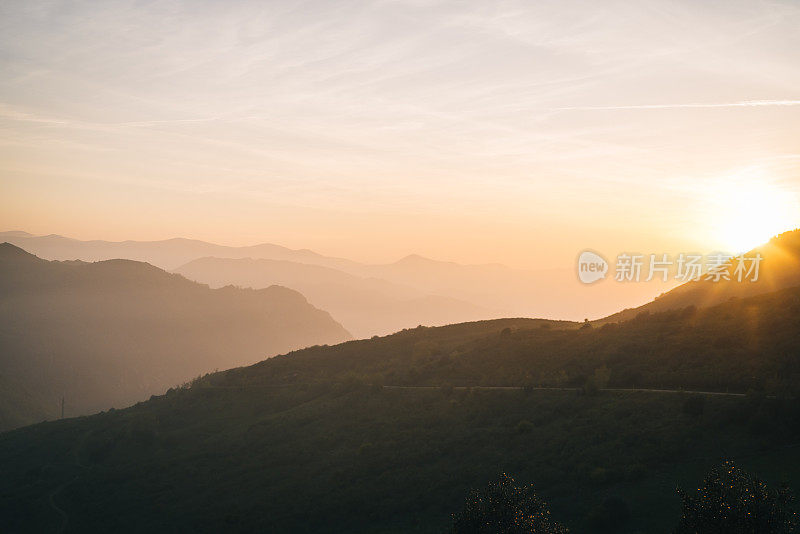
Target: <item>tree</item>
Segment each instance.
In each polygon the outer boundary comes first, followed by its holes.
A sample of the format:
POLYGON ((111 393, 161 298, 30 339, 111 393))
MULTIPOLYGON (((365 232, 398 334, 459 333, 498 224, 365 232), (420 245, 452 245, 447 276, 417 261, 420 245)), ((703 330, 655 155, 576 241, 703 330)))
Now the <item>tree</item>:
POLYGON ((792 497, 788 489, 784 487, 777 490, 770 489, 764 482, 737 468, 731 461, 726 461, 721 468, 714 468, 706 477, 702 486, 694 497, 678 489, 683 503, 682 515, 675 534, 787 534, 799 532, 797 514, 791 509, 792 497))
POLYGON ((516 486, 514 479, 508 475, 502 474, 499 479, 480 490, 472 490, 461 513, 455 514, 451 533, 456 534, 566 534, 569 530, 551 519, 548 507, 535 493, 532 486, 522 487, 516 486))

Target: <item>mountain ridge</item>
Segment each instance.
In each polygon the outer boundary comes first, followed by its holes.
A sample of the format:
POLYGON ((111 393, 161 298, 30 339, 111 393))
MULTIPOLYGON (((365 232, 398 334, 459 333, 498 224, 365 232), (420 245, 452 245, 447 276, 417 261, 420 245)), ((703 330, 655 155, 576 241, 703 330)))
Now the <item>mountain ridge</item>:
POLYGON ((383 335, 421 324, 433 326, 482 318, 496 313, 471 303, 441 295, 428 294, 413 287, 389 282, 381 278, 360 276, 328 267, 282 260, 243 258, 230 259, 207 257, 191 261, 173 271, 190 279, 216 287, 231 284, 243 287, 262 287, 274 283, 297 289, 315 305, 329 311, 350 331, 357 337, 369 337, 373 335, 383 335))
POLYGON ((344 341, 353 337, 325 311, 312 306, 300 292, 276 285, 257 290, 228 287, 213 289, 146 263, 121 259, 96 262, 46 261, 9 244, 0 247, 0 375, 16 377, 15 391, 0 393, 0 429, 57 417, 57 392, 67 392, 69 415, 128 405, 207 372, 249 361, 254 362, 293 348, 344 341), (49 405, 46 411, 20 406, 17 398, 30 398, 30 405, 49 405))

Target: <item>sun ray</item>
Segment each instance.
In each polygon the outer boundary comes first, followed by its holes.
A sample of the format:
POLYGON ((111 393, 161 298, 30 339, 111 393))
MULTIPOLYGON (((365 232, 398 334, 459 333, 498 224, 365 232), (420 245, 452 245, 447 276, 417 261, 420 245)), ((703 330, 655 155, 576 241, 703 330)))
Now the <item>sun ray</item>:
POLYGON ((768 181, 758 172, 748 171, 723 181, 714 187, 713 197, 709 203, 712 209, 711 218, 712 231, 716 242, 726 248, 727 252, 736 254, 748 251, 766 242, 772 237, 784 231, 800 226, 800 206, 796 194, 768 181))

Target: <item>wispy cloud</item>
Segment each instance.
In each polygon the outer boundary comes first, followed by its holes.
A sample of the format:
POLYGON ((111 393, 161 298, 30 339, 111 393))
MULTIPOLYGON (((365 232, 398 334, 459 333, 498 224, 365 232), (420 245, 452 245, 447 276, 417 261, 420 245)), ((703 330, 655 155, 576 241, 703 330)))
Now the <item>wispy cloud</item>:
POLYGON ((220 117, 183 118, 169 119, 161 119, 134 121, 110 122, 89 121, 47 116, 20 110, 0 102, 0 120, 7 120, 54 126, 78 128, 107 129, 117 127, 144 127, 168 124, 201 123, 220 121, 220 117))
MULTIPOLYGON (((56 212, 38 199, 68 182, 77 193, 100 184, 107 187, 110 207, 146 203, 167 221, 176 220, 174 205, 189 211, 199 200, 180 195, 223 190, 231 196, 216 214, 235 221, 243 204, 270 198, 325 211, 333 206, 342 213, 431 213, 430 228, 454 214, 491 221, 516 217, 520 228, 533 228, 552 211, 548 224, 574 224, 574 213, 588 213, 585 198, 604 198, 594 210, 631 210, 649 217, 659 184, 702 179, 761 160, 798 152, 795 129, 799 114, 800 4, 737 0, 718 5, 687 0, 654 0, 642 4, 614 0, 601 6, 588 0, 542 3, 513 0, 491 3, 365 0, 335 3, 320 0, 289 4, 276 1, 133 3, 123 0, 78 4, 61 0, 35 4, 11 0, 0 5, 0 183, 28 187, 30 198, 0 195, 0 212, 13 201, 32 214, 56 212)), ((263 209, 248 227, 279 228, 287 221, 263 209)), ((769 167, 774 176, 796 179, 796 165, 769 167)), ((310 222, 293 230, 298 236, 319 235, 310 222)), ((387 236, 401 225, 386 223, 387 236)), ((66 218, 70 204, 59 200, 66 218)), ((332 223, 330 233, 346 231, 332 223)))
POLYGON ((800 100, 751 100, 746 101, 719 103, 682 103, 660 104, 630 105, 608 106, 572 106, 568 107, 548 108, 552 111, 581 111, 604 110, 639 110, 656 109, 711 108, 730 108, 753 107, 794 106, 800 105, 800 100))

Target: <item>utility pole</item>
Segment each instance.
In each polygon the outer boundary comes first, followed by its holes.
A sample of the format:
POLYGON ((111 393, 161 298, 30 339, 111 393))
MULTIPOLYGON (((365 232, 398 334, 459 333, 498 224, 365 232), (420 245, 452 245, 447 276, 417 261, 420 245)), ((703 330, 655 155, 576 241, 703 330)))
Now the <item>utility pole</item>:
POLYGON ((62 394, 61 401, 61 419, 65 418, 64 417, 64 410, 65 400, 63 395, 62 394))

